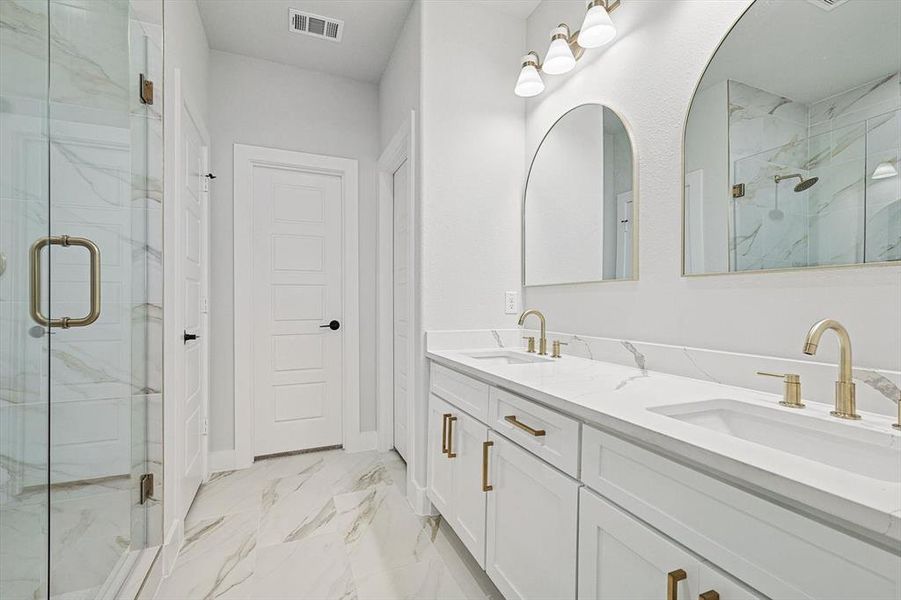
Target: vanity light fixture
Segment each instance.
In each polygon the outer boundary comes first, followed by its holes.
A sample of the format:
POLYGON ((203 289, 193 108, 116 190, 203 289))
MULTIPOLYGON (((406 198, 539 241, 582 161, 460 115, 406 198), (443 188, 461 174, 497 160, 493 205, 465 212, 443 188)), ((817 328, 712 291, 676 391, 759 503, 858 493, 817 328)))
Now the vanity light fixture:
MULTIPOLYGON (((577 40, 579 45, 584 48, 597 48, 613 41, 617 34, 616 27, 610 18, 606 0, 591 0, 588 5, 588 10, 583 21, 577 40)), ((620 0, 616 0, 616 2, 611 4, 609 11, 614 9, 619 4, 620 0)))
POLYGON ((538 95, 546 88, 538 71, 540 67, 539 58, 536 52, 530 52, 522 57, 522 68, 514 90, 516 95, 522 97, 532 97, 538 95))
POLYGON ((616 37, 617 32, 609 13, 618 8, 622 0, 589 0, 586 13, 580 30, 572 34, 568 25, 562 23, 551 31, 551 40, 543 64, 536 52, 532 51, 523 57, 521 71, 514 89, 516 95, 522 97, 532 97, 541 93, 545 88, 540 76, 539 70, 552 75, 564 74, 572 70, 586 48, 596 48, 609 43, 616 37))
POLYGON ((898 171, 891 161, 884 161, 877 165, 871 177, 874 180, 887 179, 898 175, 898 171))
MULTIPOLYGON (((570 44, 572 38, 567 24, 561 24, 551 31, 551 42, 545 57, 543 68, 544 72, 554 75, 567 73, 575 67, 576 62, 576 58, 570 44)), ((577 51, 581 49, 576 45, 577 51)))

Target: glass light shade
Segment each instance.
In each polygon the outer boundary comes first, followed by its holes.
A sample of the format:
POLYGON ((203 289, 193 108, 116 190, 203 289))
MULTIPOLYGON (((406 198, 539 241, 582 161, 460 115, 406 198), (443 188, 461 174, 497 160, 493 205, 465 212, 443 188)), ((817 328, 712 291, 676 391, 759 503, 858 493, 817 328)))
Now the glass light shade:
MULTIPOLYGON (((553 75, 566 73, 570 71, 574 68, 576 61, 572 52, 566 39, 560 38, 552 40, 546 55, 542 70, 547 73, 553 75)), ((555 33, 561 29, 565 32, 565 28, 556 28, 553 33, 555 33)))
POLYGON ((884 179, 894 177, 898 175, 898 171, 890 161, 885 161, 877 165, 871 177, 874 180, 884 179))
POLYGON ((596 48, 609 43, 616 37, 617 31, 605 7, 601 5, 594 5, 589 8, 586 14, 578 36, 578 44, 584 48, 596 48))
POLYGON ((524 97, 532 97, 537 95, 544 91, 545 86, 537 69, 533 64, 526 64, 522 68, 515 86, 514 92, 517 96, 524 97))

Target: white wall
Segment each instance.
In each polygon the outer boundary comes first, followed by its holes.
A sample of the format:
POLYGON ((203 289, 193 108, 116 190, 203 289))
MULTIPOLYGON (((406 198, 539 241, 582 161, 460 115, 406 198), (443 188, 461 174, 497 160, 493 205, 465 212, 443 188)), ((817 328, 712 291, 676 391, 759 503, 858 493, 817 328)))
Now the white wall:
MULTIPOLYGON (((898 370, 901 365, 901 272, 898 267, 869 267, 760 274, 736 274, 696 278, 681 278, 682 125, 696 84, 720 40, 750 2, 746 0, 694 2, 659 0, 625 3, 612 15, 620 31, 619 39, 606 49, 588 51, 574 71, 566 76, 546 77, 547 89, 540 97, 527 101, 526 154, 531 157, 544 131, 567 109, 584 102, 602 102, 617 111, 632 129, 637 157, 640 258, 640 281, 528 289, 526 303, 543 309, 553 330, 796 358, 801 358, 800 345, 810 324, 826 315, 842 321, 851 331, 857 365, 898 370)), ((544 53, 550 28, 563 20, 578 28, 585 7, 582 0, 544 1, 528 19, 528 46, 544 53)), ((494 289, 477 280, 465 288, 490 304, 494 289)), ((836 343, 823 344, 818 360, 837 360, 836 343)), ((502 227, 511 216, 495 215, 502 227)), ((516 272, 516 261, 511 260, 505 270, 516 272)), ((457 217, 456 222, 469 223, 469 214, 457 217)), ((469 326, 479 325, 464 311, 469 326)), ((514 76, 515 67, 509 67, 507 79, 514 76)))
POLYGON ((210 451, 234 449, 233 234, 233 144, 240 143, 357 159, 359 164, 360 276, 360 348, 361 430, 372 431, 376 425, 375 386, 375 332, 376 164, 379 152, 379 134, 378 91, 376 85, 243 56, 214 51, 211 55, 210 116, 212 170, 216 175, 211 203, 211 338, 210 451))
POLYGON ((420 106, 422 9, 421 1, 415 0, 412 6, 379 83, 380 148, 384 148, 396 132, 409 116, 411 110, 419 111, 420 106))
POLYGON ((177 252, 174 204, 167 201, 176 197, 174 170, 176 142, 174 113, 180 108, 174 102, 172 91, 176 67, 180 70, 182 95, 195 112, 194 116, 205 126, 209 124, 207 96, 209 65, 209 46, 195 0, 166 0, 164 4, 164 123, 165 139, 164 146, 165 184, 164 219, 164 267, 166 278, 164 285, 164 437, 164 529, 166 548, 164 558, 164 569, 171 569, 180 540, 176 515, 178 508, 177 483, 179 471, 176 466, 177 397, 175 393, 175 374, 180 367, 175 361, 177 347, 171 344, 179 339, 180 332, 174 330, 173 308, 179 300, 176 296, 172 278, 177 262, 177 252))
MULTIPOLYGON (((504 314, 504 291, 520 289, 520 206, 524 173, 524 103, 512 93, 524 42, 525 20, 494 11, 476 2, 423 1, 422 5, 421 108, 421 186, 419 236, 420 313, 422 330, 510 326, 517 317, 504 314)), ((427 379, 425 359, 415 365, 417 400, 412 417, 419 433, 414 441, 413 457, 425 457, 427 379)), ((416 486, 425 488, 425 463, 414 460, 409 466, 416 486)))

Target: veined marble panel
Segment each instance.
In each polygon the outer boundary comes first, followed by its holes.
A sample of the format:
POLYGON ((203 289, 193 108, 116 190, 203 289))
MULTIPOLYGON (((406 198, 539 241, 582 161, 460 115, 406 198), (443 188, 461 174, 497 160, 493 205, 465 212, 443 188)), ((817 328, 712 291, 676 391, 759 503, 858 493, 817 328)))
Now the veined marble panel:
POLYGON ((812 126, 830 121, 833 128, 842 126, 849 123, 860 122, 877 115, 901 108, 901 79, 897 72, 879 78, 873 81, 829 98, 813 103, 810 107, 810 122, 812 126))
MULTIPOLYGON (((805 401, 832 404, 834 396, 834 383, 838 369, 837 365, 808 359, 765 356, 637 341, 597 337, 566 333, 548 332, 548 338, 567 342, 566 353, 574 356, 708 381, 772 393, 781 393, 781 380, 756 376, 757 371, 797 373, 802 376, 805 401)), ((854 370, 854 378, 857 385, 857 401, 859 410, 890 416, 896 416, 896 404, 901 396, 901 372, 857 366, 854 370)), ((514 329, 505 330, 429 331, 426 335, 426 347, 430 350, 478 349, 508 347, 525 348, 524 336, 538 335, 535 329, 514 329), (502 346, 488 340, 501 340, 507 342, 502 346)))

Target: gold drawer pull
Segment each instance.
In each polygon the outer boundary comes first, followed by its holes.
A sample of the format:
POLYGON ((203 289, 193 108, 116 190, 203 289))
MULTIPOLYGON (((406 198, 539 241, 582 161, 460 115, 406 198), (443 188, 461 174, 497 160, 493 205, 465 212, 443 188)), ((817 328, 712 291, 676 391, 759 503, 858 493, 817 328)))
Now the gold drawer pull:
POLYGON ((699 600, 720 600, 720 594, 714 590, 710 590, 699 595, 699 600))
POLYGON ((447 424, 448 422, 447 431, 447 451, 446 453, 448 458, 454 458, 458 455, 453 452, 452 448, 453 428, 453 423, 457 421, 457 417, 448 415, 447 424))
POLYGON ((677 589, 678 582, 685 580, 687 577, 687 573, 682 569, 678 569, 667 573, 667 600, 678 600, 678 587, 677 589))
POLYGON ((448 420, 451 416, 450 412, 442 415, 442 444, 441 448, 442 450, 442 454, 448 454, 447 439, 447 424, 448 420))
POLYGON ((533 436, 538 437, 546 435, 546 431, 542 429, 535 429, 517 420, 516 415, 508 415, 503 418, 508 422, 533 436))
POLYGON ((488 470, 489 452, 489 448, 494 445, 494 441, 485 441, 483 444, 482 469, 482 492, 488 492, 493 490, 493 486, 488 483, 488 470))

